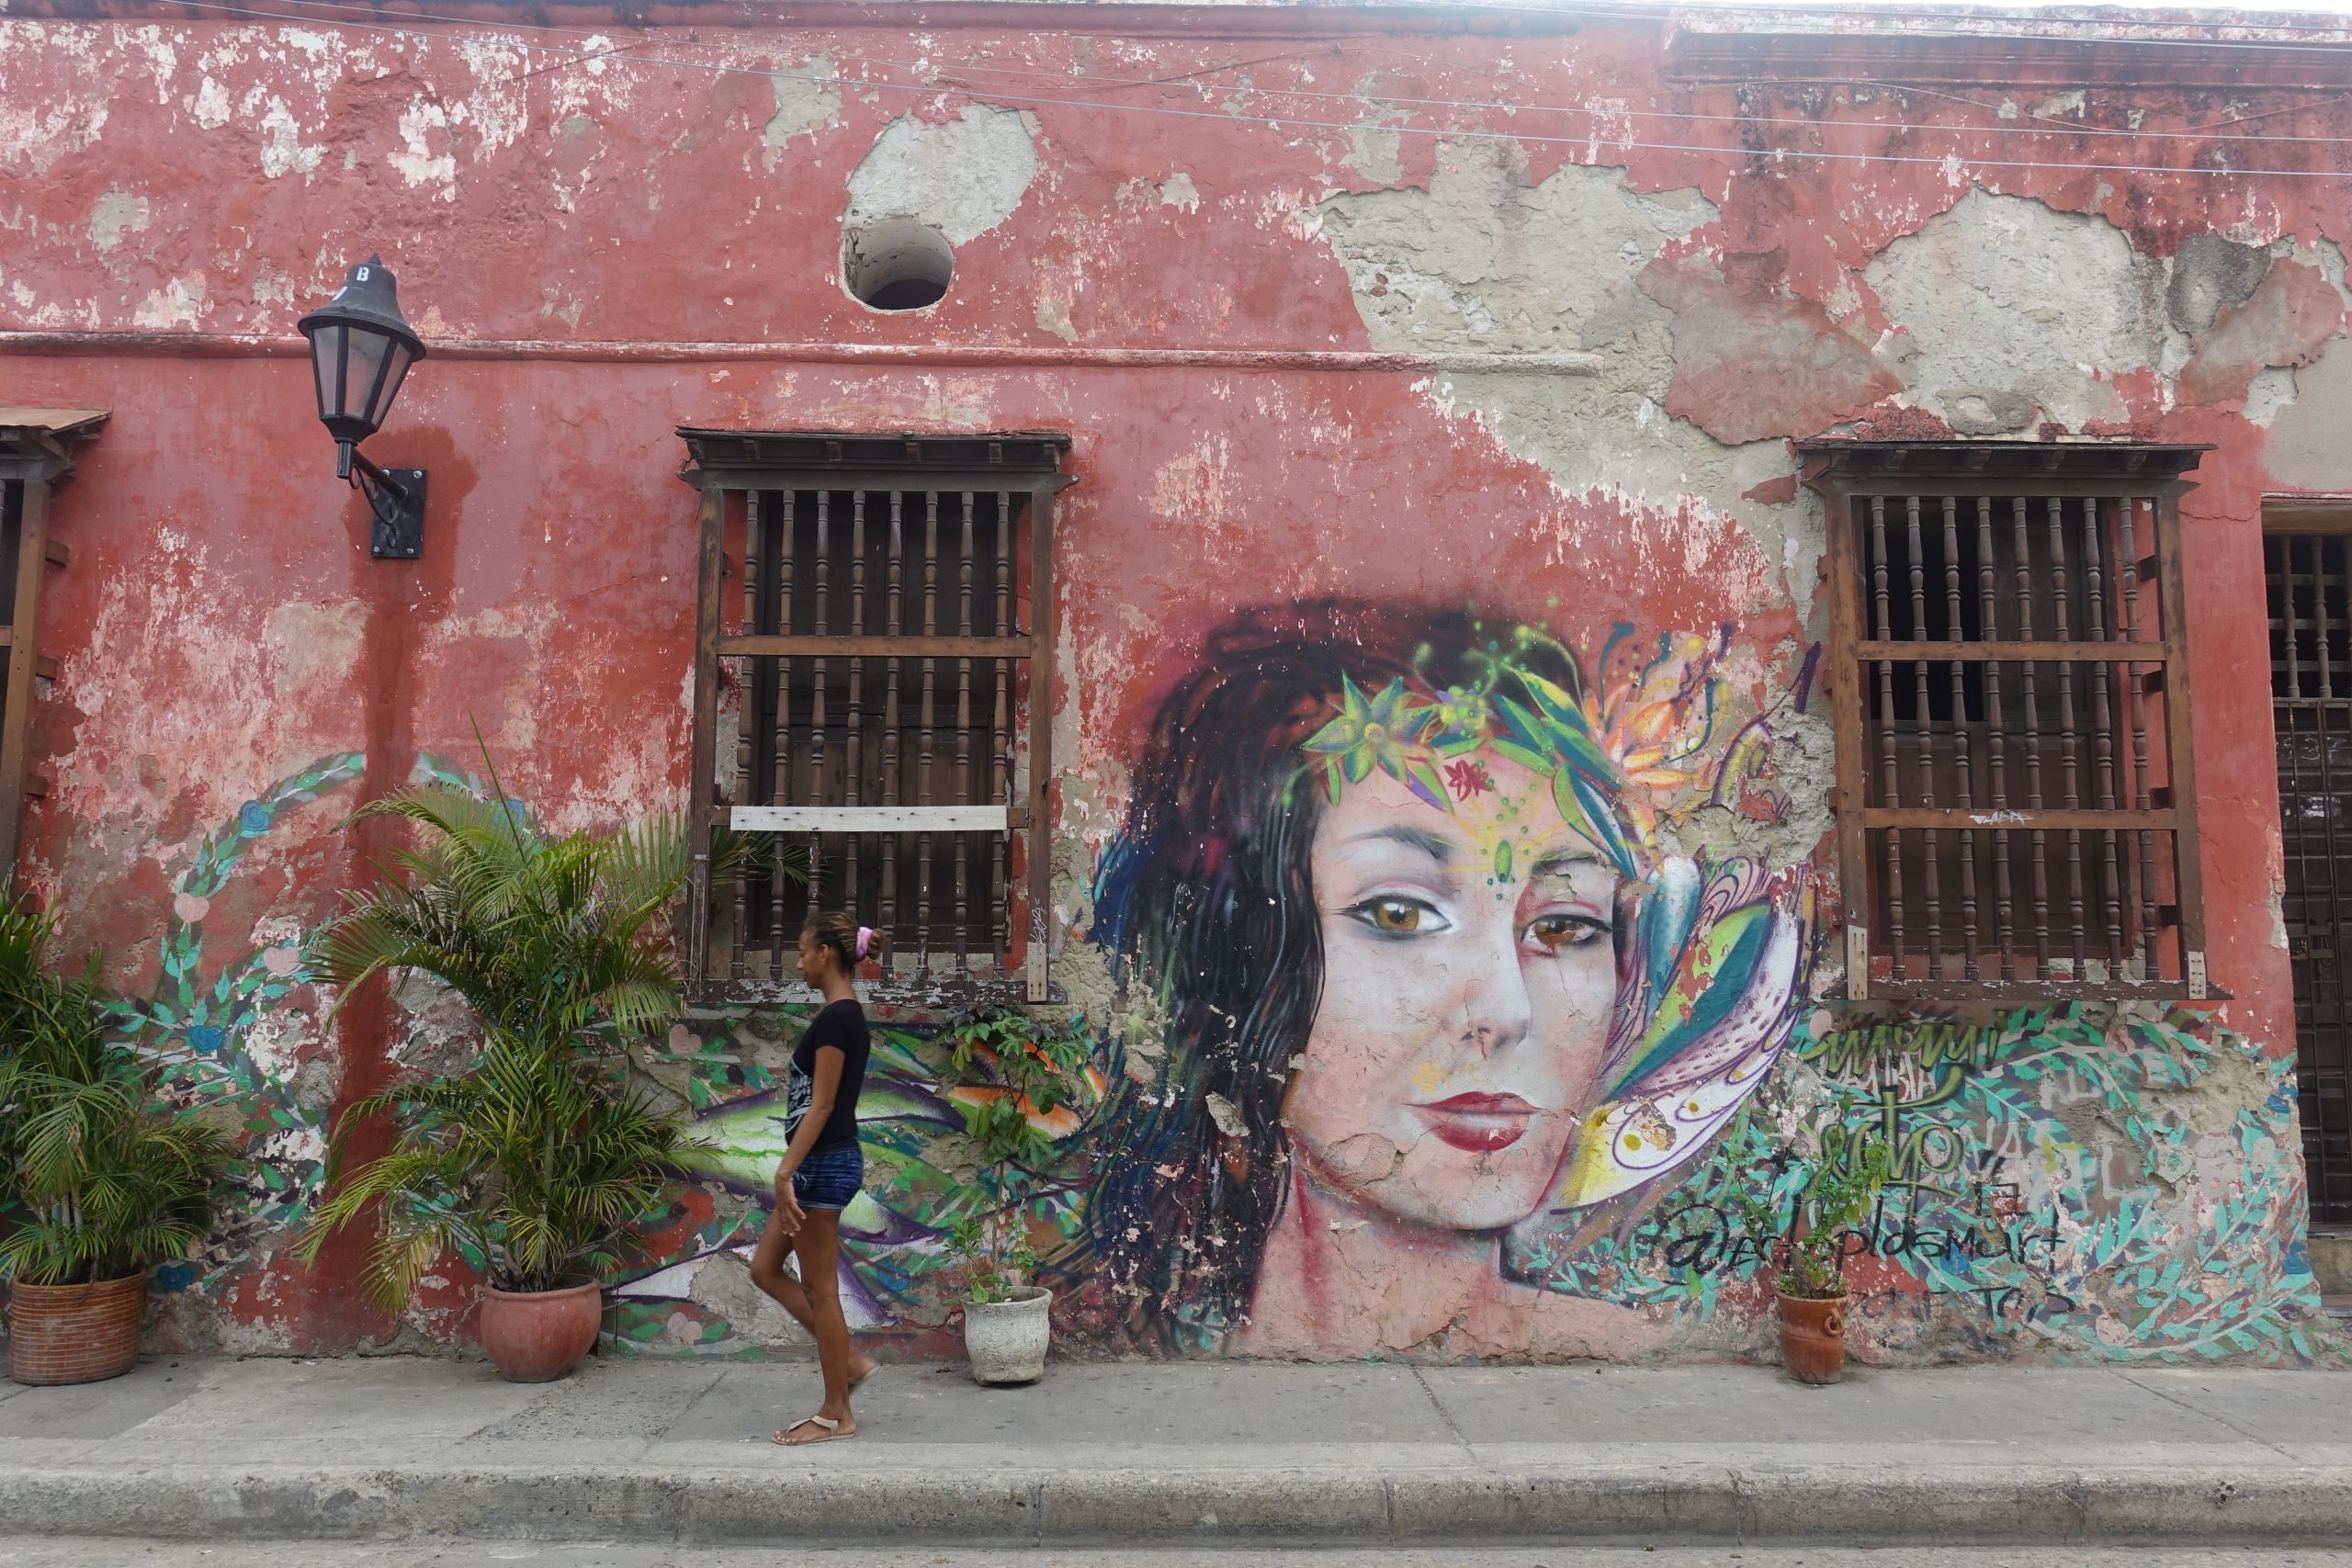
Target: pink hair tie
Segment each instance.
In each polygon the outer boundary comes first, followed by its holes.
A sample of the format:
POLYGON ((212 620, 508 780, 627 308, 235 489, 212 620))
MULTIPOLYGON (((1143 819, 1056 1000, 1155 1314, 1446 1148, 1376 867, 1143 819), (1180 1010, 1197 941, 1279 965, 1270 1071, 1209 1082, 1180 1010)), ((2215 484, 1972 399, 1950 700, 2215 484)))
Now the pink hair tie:
POLYGON ((861 926, 857 929, 855 956, 860 960, 865 959, 874 931, 871 928, 861 926))

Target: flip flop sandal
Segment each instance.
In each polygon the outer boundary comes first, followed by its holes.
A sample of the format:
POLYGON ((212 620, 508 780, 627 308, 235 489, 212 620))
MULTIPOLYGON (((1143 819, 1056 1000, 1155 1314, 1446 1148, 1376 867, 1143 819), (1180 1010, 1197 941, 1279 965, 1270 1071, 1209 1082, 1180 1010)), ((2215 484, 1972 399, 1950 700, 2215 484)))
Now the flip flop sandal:
POLYGON ((881 1364, 876 1362, 865 1372, 848 1382, 846 1390, 854 1392, 881 1370, 881 1364))
POLYGON ((856 1435, 856 1428, 842 1433, 839 1421, 819 1415, 804 1418, 773 1436, 772 1441, 778 1446, 808 1446, 835 1440, 845 1440, 856 1435), (800 1427, 812 1425, 824 1429, 825 1436, 796 1440, 790 1438, 789 1433, 800 1427))

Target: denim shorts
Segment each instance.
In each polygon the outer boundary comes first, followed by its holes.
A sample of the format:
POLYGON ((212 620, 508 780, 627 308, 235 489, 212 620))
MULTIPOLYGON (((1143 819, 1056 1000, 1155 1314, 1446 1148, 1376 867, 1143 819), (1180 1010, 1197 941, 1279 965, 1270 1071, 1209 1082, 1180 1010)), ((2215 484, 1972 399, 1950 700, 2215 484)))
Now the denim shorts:
POLYGON ((854 1142, 809 1151, 792 1177, 794 1196, 804 1210, 840 1211, 846 1208, 862 1186, 863 1171, 862 1147, 854 1142))

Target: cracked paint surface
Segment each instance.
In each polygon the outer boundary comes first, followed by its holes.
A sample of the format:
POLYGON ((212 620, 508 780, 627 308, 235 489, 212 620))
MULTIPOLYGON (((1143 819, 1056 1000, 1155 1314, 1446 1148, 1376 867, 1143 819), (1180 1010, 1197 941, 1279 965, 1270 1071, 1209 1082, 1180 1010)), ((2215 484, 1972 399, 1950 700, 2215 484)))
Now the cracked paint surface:
MULTIPOLYGON (((543 36, 487 9, 428 35, 334 26, 8 16, 0 42, 0 331, 283 335, 355 256, 381 250, 427 340, 1012 346, 1034 361, 984 367, 436 355, 413 376, 371 456, 434 473, 424 559, 369 563, 359 508, 332 483, 299 359, 167 355, 123 345, 10 360, 11 401, 115 411, 51 515, 74 555, 44 600, 43 646, 62 665, 34 724, 51 794, 28 810, 27 869, 267 1176, 183 1280, 160 1332, 176 1342, 297 1352, 463 1338, 468 1283, 456 1266, 405 1324, 358 1304, 345 1249, 311 1272, 278 1261, 334 1107, 464 1042, 443 1000, 409 990, 333 1010, 291 956, 382 844, 335 830, 345 808, 488 738, 512 788, 558 827, 614 822, 684 799, 695 501, 675 480, 675 426, 1070 431, 1077 484, 1060 504, 1056 975, 1103 1040, 1102 1118, 1065 1138, 1038 1234, 1071 1287, 1078 1348, 1313 1355, 1636 1356, 1754 1350, 1763 1299, 1752 1262, 1709 1240, 1710 1203, 1774 1119, 1830 1100, 1858 1119, 1892 1087, 1940 1159, 1870 1244, 1877 1355, 2312 1355, 2295 1134, 2258 530, 2266 493, 2352 494, 2340 181, 2131 173, 2186 156, 2176 132, 2296 106, 2299 135, 2352 135, 2343 106, 2166 78, 2036 96, 2030 141, 1981 131, 2022 121, 1941 89, 1721 86, 1674 73, 1657 28, 1595 20, 1573 33, 1218 38, 1000 25, 648 27, 543 36), (1544 1085, 1577 1117, 1527 1211, 1441 1224, 1421 1161, 1496 1156, 1391 1124, 1363 1077, 1314 1134, 1330 1181, 1267 1186, 1285 1099, 1324 1080, 1312 1021, 1250 1088, 1194 1074, 1201 1015, 1106 935, 1102 877, 1168 779, 1150 760, 1171 700, 1254 614, 1340 599, 1402 624, 1462 610, 1555 637, 1597 681, 1615 627, 1702 639, 1724 695, 1702 807, 1661 818, 1659 857, 1810 879, 1809 936, 1838 948, 1825 843, 1830 748, 1812 671, 1823 522, 1786 443, 1838 432, 2211 442, 2184 505, 2212 973, 2233 999, 2199 1015, 2020 1015, 1937 1057, 1928 1078, 1863 1069, 1792 991, 1761 1077, 1724 1101, 1725 1064, 1690 1080, 1701 1109, 1578 1068, 1544 1085), (1424 374, 1069 365, 1055 355, 1109 347, 1592 354, 1589 373, 1534 376, 1468 361, 1424 374), (948 298, 903 318, 859 307, 840 284, 844 219, 923 220, 956 248, 948 298), (1577 1172, 1628 1137, 1676 1163, 1602 1202, 1566 1202, 1577 1172), (1114 1218, 1178 1193, 1202 1220, 1147 1261, 1114 1218), (1864 164, 1774 157, 1775 143, 1888 155, 1864 164)), ((778 1337, 729 1250, 760 1183, 759 1102, 791 1019, 691 1020, 673 1051, 745 1159, 685 1194, 624 1318, 647 1348, 732 1352, 778 1337)), ((928 1227, 994 1195, 926 1110, 928 1020, 894 1018, 909 1114, 869 1142, 868 1326, 920 1349, 948 1343, 928 1227)), ((1391 826, 1480 779, 1542 815, 1508 758, 1438 757, 1435 786, 1377 750, 1340 795, 1393 787, 1391 826)), ((1470 1081, 1431 1045, 1403 1068, 1408 1096, 1470 1081)), ((1427 966, 1430 996, 1507 975, 1490 964, 1427 966)), ((1645 1010, 1613 976, 1599 1054, 1645 1010)), ((1449 1130, 1498 1137, 1490 1105, 1449 1130)))

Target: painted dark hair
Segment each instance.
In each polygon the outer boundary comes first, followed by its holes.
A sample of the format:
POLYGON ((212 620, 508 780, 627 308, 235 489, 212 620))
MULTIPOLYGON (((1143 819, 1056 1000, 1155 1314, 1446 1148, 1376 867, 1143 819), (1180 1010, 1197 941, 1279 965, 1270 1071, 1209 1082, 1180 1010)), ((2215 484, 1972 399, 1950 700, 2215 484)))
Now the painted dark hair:
MULTIPOLYGON (((1124 829, 1097 874, 1093 940, 1109 951, 1130 1011, 1150 998, 1164 1010, 1158 1046, 1137 1041, 1124 1048, 1123 1094, 1090 1209, 1091 1255, 1067 1272, 1086 1286, 1102 1327, 1147 1347, 1175 1351, 1214 1346, 1247 1312, 1263 1247, 1288 1197, 1289 1151, 1282 1108, 1319 1003, 1324 962, 1309 863, 1326 792, 1302 767, 1302 745, 1330 719, 1346 680, 1370 691, 1405 675, 1437 689, 1475 684, 1489 656, 1510 649, 1467 614, 1328 599, 1246 614, 1212 637, 1197 669, 1163 701, 1133 773, 1134 791, 1124 829)), ((1575 694, 1582 685, 1572 659, 1519 647, 1518 663, 1575 694)))
POLYGON ((883 931, 863 927, 846 911, 812 913, 803 930, 820 947, 833 951, 844 975, 854 976, 862 962, 880 960, 888 943, 883 931))

